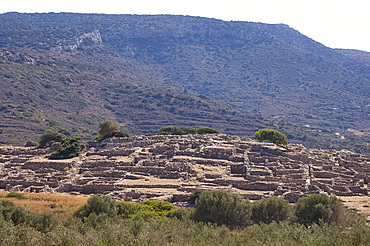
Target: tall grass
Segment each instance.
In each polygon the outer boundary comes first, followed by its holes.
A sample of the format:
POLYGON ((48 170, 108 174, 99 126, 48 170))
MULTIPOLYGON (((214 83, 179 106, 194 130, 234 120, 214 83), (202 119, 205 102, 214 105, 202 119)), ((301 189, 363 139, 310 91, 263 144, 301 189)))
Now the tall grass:
MULTIPOLYGON (((76 210, 80 207, 86 203, 89 197, 76 196, 65 194, 41 193, 18 193, 25 196, 25 199, 19 199, 15 198, 7 197, 8 200, 12 201, 15 205, 23 208, 28 211, 38 213, 45 213, 50 214, 58 220, 65 220, 71 217, 76 210)), ((5 198, 9 193, 5 191, 0 191, 0 198, 5 198)))

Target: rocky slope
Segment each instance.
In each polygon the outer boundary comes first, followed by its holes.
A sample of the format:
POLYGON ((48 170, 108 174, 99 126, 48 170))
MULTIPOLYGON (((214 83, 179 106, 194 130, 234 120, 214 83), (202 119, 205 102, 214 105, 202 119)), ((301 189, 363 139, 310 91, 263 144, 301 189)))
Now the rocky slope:
POLYGON ((370 156, 358 154, 344 150, 340 151, 315 149, 308 149, 300 145, 290 144, 287 150, 268 143, 261 143, 250 139, 220 134, 208 135, 162 136, 138 136, 127 138, 112 138, 100 144, 94 143, 82 156, 68 160, 47 160, 46 155, 47 150, 16 147, 0 147, 0 189, 35 192, 66 192, 76 194, 108 194, 120 199, 131 200, 138 200, 151 198, 167 200, 173 202, 185 202, 194 189, 212 189, 221 188, 230 189, 252 199, 259 199, 263 197, 276 196, 282 197, 292 202, 304 195, 322 192, 333 195, 344 196, 369 195, 370 169, 370 156))
POLYGON ((338 51, 325 47, 288 26, 246 22, 230 22, 198 17, 162 15, 158 16, 78 14, 65 13, 31 14, 7 13, 0 15, 0 88, 0 143, 24 144, 29 139, 36 140, 43 130, 50 127, 61 129, 72 135, 79 134, 90 140, 100 120, 110 119, 122 122, 133 135, 153 132, 163 125, 210 126, 224 133, 242 136, 252 136, 253 132, 264 127, 272 127, 287 134, 291 140, 312 147, 346 149, 365 152, 366 135, 370 134, 369 102, 370 84, 369 65, 366 58, 369 54, 338 51), (338 138, 335 133, 342 134, 338 138))

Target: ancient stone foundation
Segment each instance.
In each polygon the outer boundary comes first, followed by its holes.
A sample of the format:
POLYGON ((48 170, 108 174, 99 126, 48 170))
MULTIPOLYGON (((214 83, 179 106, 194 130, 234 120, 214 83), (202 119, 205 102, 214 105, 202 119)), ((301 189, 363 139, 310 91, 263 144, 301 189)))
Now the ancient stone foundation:
POLYGON ((36 192, 65 192, 77 194, 108 194, 120 199, 129 200, 139 200, 152 198, 178 202, 185 202, 194 189, 212 189, 221 188, 230 189, 250 199, 259 199, 263 197, 276 196, 295 202, 299 197, 315 193, 324 193, 343 196, 369 195, 370 169, 370 155, 362 155, 343 150, 341 151, 312 149, 308 149, 300 145, 290 144, 286 150, 269 143, 261 143, 250 139, 220 134, 208 135, 162 136, 138 136, 127 138, 114 138, 95 144, 79 157, 67 160, 48 160, 46 150, 32 148, 0 147, 0 189, 36 192))

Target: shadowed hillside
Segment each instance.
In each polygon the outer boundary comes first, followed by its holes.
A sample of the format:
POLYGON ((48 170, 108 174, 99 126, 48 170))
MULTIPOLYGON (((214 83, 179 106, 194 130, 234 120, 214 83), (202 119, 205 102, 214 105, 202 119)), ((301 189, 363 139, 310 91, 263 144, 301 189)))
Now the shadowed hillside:
POLYGON ((138 134, 154 131, 164 125, 210 126, 226 133, 250 136, 259 128, 272 127, 285 132, 292 141, 303 143, 311 147, 336 148, 347 148, 361 152, 365 149, 364 143, 369 132, 369 101, 370 86, 366 51, 361 56, 339 50, 332 50, 314 41, 285 25, 273 25, 245 22, 228 22, 198 17, 77 14, 28 14, 8 13, 0 15, 0 85, 5 89, 0 92, 1 142, 22 144, 27 138, 36 138, 45 128, 52 127, 64 130, 70 134, 78 134, 89 138, 95 133, 98 122, 107 118, 120 121, 132 133, 138 134))

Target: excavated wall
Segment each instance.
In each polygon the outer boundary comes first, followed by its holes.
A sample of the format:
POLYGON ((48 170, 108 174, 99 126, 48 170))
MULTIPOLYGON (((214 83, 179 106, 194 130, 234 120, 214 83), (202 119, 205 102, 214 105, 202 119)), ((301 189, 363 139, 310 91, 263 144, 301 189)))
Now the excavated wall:
POLYGON ((47 150, 31 148, 11 147, 0 147, 0 189, 15 191, 42 192, 66 192, 76 194, 108 194, 117 198, 128 200, 139 200, 153 198, 177 202, 183 202, 187 200, 191 192, 196 189, 212 189, 221 188, 230 189, 252 199, 259 199, 263 197, 278 196, 294 202, 301 196, 317 193, 345 196, 369 195, 370 169, 370 155, 361 155, 344 150, 340 151, 330 150, 308 149, 300 145, 290 144, 286 150, 273 144, 257 142, 250 139, 220 134, 209 135, 161 136, 136 136, 128 138, 112 138, 99 144, 95 144, 79 157, 67 160, 47 160, 47 150))

